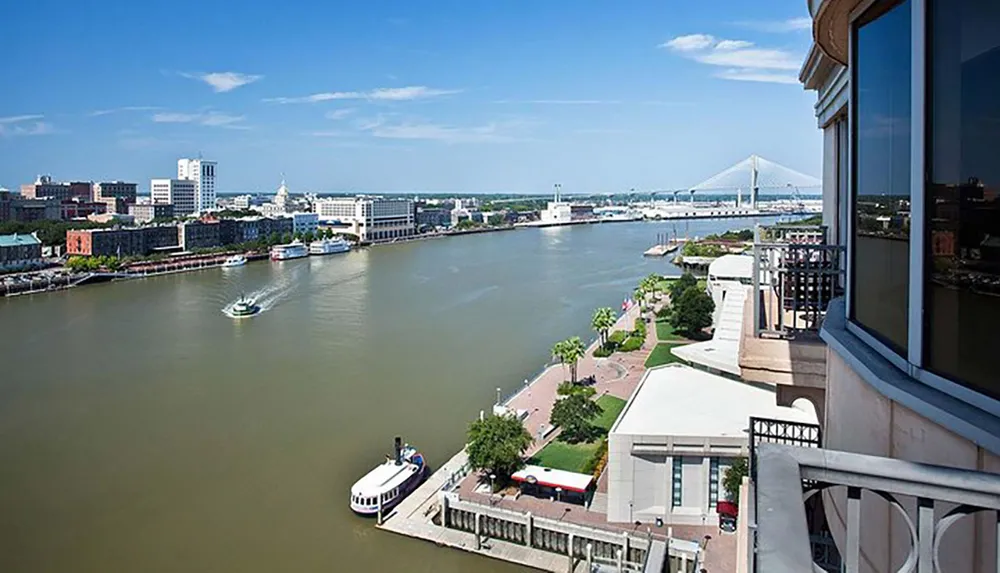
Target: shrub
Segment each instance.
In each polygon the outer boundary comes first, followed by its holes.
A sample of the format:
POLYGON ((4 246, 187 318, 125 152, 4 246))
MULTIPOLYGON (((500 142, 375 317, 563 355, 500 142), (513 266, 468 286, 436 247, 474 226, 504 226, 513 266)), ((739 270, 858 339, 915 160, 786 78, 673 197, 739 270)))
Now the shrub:
POLYGON ((646 335, 646 324, 644 320, 640 317, 635 320, 634 325, 634 329, 632 333, 632 337, 638 337, 644 339, 646 335))
POLYGON ((627 336, 625 332, 620 330, 616 330, 608 336, 608 342, 617 346, 622 344, 626 340, 627 336))
POLYGON ((597 347, 593 352, 593 356, 598 358, 607 357, 613 355, 616 345, 610 345, 597 347))
POLYGON ((598 478, 606 465, 608 454, 608 442, 606 438, 603 438, 599 447, 583 467, 582 472, 593 475, 595 479, 598 478))
POLYGON ((671 315, 671 306, 664 304, 655 314, 658 319, 668 319, 671 315))
POLYGON ((633 336, 626 339, 624 343, 620 346, 619 350, 623 352, 631 352, 640 349, 642 346, 644 340, 645 339, 633 336))
POLYGON ((557 394, 561 396, 566 396, 576 394, 580 394, 588 398, 592 397, 596 392, 595 388, 588 386, 583 386, 567 381, 565 381, 559 385, 557 389, 557 394))

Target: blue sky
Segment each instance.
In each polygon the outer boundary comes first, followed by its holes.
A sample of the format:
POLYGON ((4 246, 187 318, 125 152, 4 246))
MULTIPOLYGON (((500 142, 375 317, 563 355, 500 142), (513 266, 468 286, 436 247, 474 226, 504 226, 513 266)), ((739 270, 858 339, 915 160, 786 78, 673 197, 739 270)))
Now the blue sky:
POLYGON ((805 1, 669 0, 616 3, 593 0, 423 1, 310 2, 196 2, 15 2, 4 9, 4 48, 0 63, 0 185, 13 189, 44 172, 59 180, 124 179, 148 188, 149 178, 172 176, 178 158, 199 154, 217 161, 221 191, 274 189, 284 173, 293 191, 480 191, 549 192, 556 181, 568 192, 602 192, 635 189, 674 189, 693 185, 753 153, 815 176, 821 165, 821 139, 811 110, 816 96, 794 81, 811 41, 805 1))

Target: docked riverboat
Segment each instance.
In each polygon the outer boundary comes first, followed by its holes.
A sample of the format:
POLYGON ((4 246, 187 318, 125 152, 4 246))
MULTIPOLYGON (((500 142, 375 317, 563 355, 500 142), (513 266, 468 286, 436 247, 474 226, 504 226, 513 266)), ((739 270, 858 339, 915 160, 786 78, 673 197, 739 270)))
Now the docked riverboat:
POLYGON ((297 239, 290 243, 282 245, 276 245, 271 248, 270 255, 271 260, 277 261, 301 258, 308 256, 309 252, 308 246, 297 239))
POLYGON ((400 502, 422 482, 426 472, 426 464, 422 455, 413 447, 408 444, 401 446, 401 439, 396 436, 394 444, 394 457, 387 457, 386 461, 369 472, 352 486, 350 494, 350 507, 356 514, 369 516, 377 515, 380 510, 384 512, 400 502))
POLYGON ((309 255, 324 255, 348 252, 350 249, 350 244, 342 238, 325 239, 314 241, 309 244, 309 255))
POLYGON ((237 254, 229 257, 222 263, 222 267, 236 267, 245 265, 247 262, 247 258, 243 255, 237 254))

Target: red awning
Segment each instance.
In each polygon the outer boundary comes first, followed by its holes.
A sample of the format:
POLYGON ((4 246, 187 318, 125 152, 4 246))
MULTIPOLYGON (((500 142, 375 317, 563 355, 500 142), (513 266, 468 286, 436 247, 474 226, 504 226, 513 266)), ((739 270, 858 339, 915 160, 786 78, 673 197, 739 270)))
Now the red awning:
POLYGON ((717 504, 717 512, 721 515, 725 515, 734 517, 738 517, 738 507, 735 503, 728 501, 719 501, 717 504))

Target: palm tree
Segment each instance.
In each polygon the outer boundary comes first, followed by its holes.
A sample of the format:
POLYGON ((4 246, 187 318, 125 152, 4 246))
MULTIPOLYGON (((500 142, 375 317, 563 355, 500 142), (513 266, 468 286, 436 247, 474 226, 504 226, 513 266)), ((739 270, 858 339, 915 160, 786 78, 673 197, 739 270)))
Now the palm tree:
POLYGON ((558 342, 552 347, 552 356, 560 361, 563 366, 569 365, 571 376, 571 381, 574 385, 577 380, 577 367, 579 359, 585 355, 586 349, 582 341, 579 337, 571 337, 573 338, 558 342))
POLYGON ((592 320, 592 328, 599 333, 602 348, 607 345, 607 335, 609 330, 614 326, 615 320, 615 314, 613 309, 609 307, 603 307, 595 310, 592 320))
POLYGON ((571 373, 571 382, 576 385, 577 379, 577 368, 579 359, 585 356, 586 348, 580 337, 573 337, 565 341, 566 362, 569 364, 571 373))
POLYGON ((646 277, 643 281, 645 289, 653 294, 654 298, 659 290, 660 282, 660 277, 654 273, 646 277))

